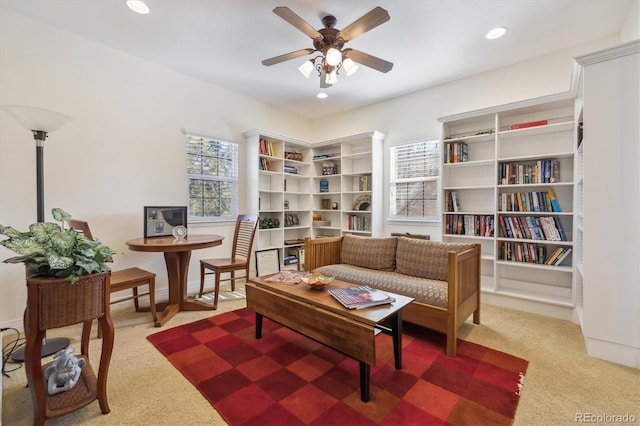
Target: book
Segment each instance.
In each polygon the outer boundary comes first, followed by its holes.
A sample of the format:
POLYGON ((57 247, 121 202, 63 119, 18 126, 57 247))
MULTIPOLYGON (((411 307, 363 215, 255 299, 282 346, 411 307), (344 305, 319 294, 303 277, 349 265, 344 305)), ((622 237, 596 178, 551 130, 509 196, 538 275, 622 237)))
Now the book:
POLYGON ((354 286, 356 287, 340 288, 335 288, 329 289, 329 293, 339 302, 348 309, 358 309, 396 302, 395 299, 391 297, 386 293, 367 286, 354 286))
POLYGON ((319 183, 319 192, 329 192, 329 182, 325 180, 321 180, 319 183))
POLYGON ((535 121, 522 123, 514 124, 510 126, 509 125, 509 130, 513 130, 531 127, 539 126, 548 124, 548 120, 538 120, 540 121, 535 121))

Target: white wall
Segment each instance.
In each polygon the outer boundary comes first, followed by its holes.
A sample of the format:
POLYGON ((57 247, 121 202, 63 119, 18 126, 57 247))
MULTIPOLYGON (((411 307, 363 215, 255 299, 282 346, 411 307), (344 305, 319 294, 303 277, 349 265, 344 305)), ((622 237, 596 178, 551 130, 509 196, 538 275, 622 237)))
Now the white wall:
MULTIPOLYGON (((310 140, 310 122, 252 99, 185 76, 85 39, 4 10, 0 15, 0 105, 19 104, 41 107, 61 112, 73 117, 73 121, 50 135, 45 144, 45 219, 52 220, 50 212, 53 207, 61 207, 77 218, 88 220, 95 235, 119 253, 115 256, 114 269, 135 265, 157 272, 159 291, 166 291, 166 272, 162 255, 158 253, 137 253, 128 250, 125 241, 142 235, 143 205, 186 205, 186 170, 184 138, 180 130, 184 127, 198 130, 225 140, 240 142, 240 156, 244 155, 242 131, 260 127, 304 140, 310 140)), ((36 221, 35 142, 30 132, 22 128, 8 115, 0 112, 0 224, 23 230, 36 221)), ((23 266, 0 263, 0 325, 21 326, 26 297, 23 266)), ((192 252, 190 283, 199 280, 198 259, 230 253, 230 245, 192 252)), ((233 227, 226 225, 199 229, 193 232, 222 234, 232 239, 233 227)), ((0 246, 0 259, 12 257, 14 253, 0 246)), ((245 187, 243 180, 245 173, 240 169, 241 188, 245 187)))

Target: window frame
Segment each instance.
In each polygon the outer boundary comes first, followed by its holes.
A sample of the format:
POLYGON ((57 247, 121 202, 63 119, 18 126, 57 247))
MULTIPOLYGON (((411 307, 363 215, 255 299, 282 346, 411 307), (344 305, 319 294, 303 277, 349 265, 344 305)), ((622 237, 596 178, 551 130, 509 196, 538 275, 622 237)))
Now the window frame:
MULTIPOLYGON (((421 139, 413 141, 399 143, 389 147, 389 201, 388 205, 389 211, 389 221, 406 222, 437 223, 441 223, 441 186, 442 182, 441 149, 441 143, 440 139, 421 139), (410 183, 412 182, 435 182, 435 211, 433 215, 425 216, 420 216, 398 215, 394 213, 396 201, 396 184, 403 183, 410 183), (421 144, 425 144, 432 145, 430 151, 436 153, 432 157, 436 162, 437 175, 412 177, 396 179, 396 174, 397 150, 401 148, 421 144)), ((423 203, 430 198, 423 198, 423 203)))
POLYGON ((240 147, 238 143, 220 138, 213 137, 196 132, 185 130, 185 158, 187 165, 187 177, 186 182, 187 188, 188 224, 226 223, 236 220, 239 209, 239 165, 240 161, 239 156, 240 147), (206 200, 205 196, 193 197, 191 193, 191 183, 193 179, 216 182, 231 183, 230 193, 230 212, 228 215, 216 216, 198 216, 193 214, 192 209, 192 199, 206 200), (222 144, 226 145, 231 153, 231 160, 232 176, 219 176, 214 174, 190 173, 190 161, 193 156, 206 156, 202 151, 198 154, 190 153, 190 146, 193 142, 193 140, 197 140, 222 144))

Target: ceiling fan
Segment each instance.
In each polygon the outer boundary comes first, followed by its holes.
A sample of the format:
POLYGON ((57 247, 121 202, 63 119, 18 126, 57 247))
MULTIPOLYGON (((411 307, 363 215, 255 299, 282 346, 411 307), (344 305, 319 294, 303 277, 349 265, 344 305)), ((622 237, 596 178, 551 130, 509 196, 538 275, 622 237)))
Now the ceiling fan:
POLYGON ((320 54, 308 60, 298 69, 308 78, 312 71, 316 69, 320 76, 320 88, 330 87, 337 82, 337 75, 342 68, 347 75, 352 75, 360 64, 384 73, 392 69, 393 63, 354 49, 343 47, 346 43, 382 24, 390 19, 388 12, 380 7, 376 7, 341 30, 334 28, 337 20, 334 16, 328 15, 321 19, 324 28, 317 30, 287 7, 275 7, 273 12, 313 39, 313 48, 301 49, 261 61, 263 65, 269 66, 300 57, 320 52, 320 54))

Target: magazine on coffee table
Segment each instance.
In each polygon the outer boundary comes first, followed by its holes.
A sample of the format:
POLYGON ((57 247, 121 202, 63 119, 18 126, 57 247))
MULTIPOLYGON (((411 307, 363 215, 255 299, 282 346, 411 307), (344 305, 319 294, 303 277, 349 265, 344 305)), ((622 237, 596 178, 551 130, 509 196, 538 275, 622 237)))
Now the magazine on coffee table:
POLYGON ((340 288, 335 288, 329 289, 329 293, 339 302, 348 309, 358 309, 381 305, 389 303, 395 302, 395 299, 391 297, 386 293, 366 286, 354 286, 356 287, 340 288))

